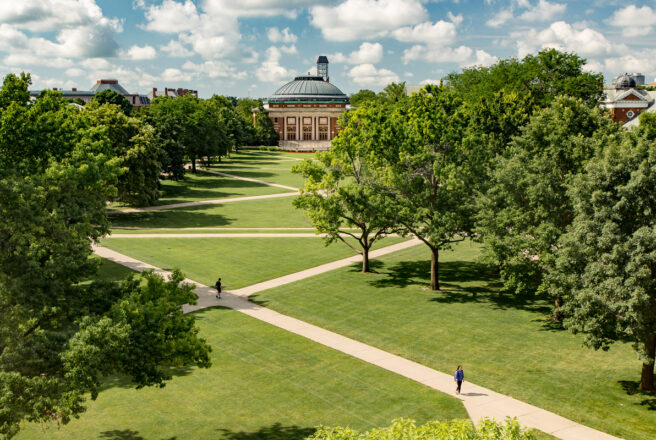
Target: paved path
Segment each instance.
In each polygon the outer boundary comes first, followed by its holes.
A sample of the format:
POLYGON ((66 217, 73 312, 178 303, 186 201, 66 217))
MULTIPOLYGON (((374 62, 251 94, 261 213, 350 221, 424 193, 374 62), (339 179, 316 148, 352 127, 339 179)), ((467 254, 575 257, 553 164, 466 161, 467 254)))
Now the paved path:
MULTIPOLYGON (((564 440, 618 440, 617 438, 579 424, 550 412, 467 382, 463 386, 465 393, 456 396, 452 376, 338 334, 260 306, 248 301, 247 297, 253 293, 289 283, 354 263, 361 258, 357 256, 320 266, 290 275, 229 292, 225 292, 222 300, 215 299, 215 289, 188 279, 184 281, 196 285, 195 292, 199 299, 196 305, 183 307, 185 313, 215 306, 227 307, 268 323, 413 380, 432 388, 461 399, 471 419, 477 421, 484 417, 502 420, 508 417, 516 417, 523 426, 535 428, 564 440)), ((171 273, 106 248, 94 245, 94 252, 98 255, 138 271, 151 269, 165 277, 171 273)), ((372 258, 417 244, 416 239, 383 248, 371 253, 372 258)))
POLYGON ((288 192, 286 193, 281 193, 265 195, 252 196, 229 198, 209 200, 205 200, 164 205, 144 207, 142 208, 130 208, 119 210, 108 211, 108 214, 120 214, 164 210, 195 206, 206 205, 221 204, 235 202, 254 200, 271 198, 295 196, 301 194, 298 192, 288 192))
POLYGON ((237 179, 252 182, 270 186, 277 187, 294 191, 298 191, 298 188, 279 184, 263 181, 258 179, 248 178, 232 174, 230 174, 214 170, 207 169, 205 168, 201 168, 202 171, 209 173, 237 179))

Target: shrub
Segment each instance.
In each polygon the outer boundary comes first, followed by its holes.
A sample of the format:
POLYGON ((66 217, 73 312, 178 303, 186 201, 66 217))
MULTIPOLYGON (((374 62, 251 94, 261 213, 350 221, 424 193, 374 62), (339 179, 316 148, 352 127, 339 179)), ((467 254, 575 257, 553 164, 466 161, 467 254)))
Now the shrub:
POLYGON ((360 433, 352 429, 339 427, 331 428, 322 426, 308 439, 317 440, 536 440, 534 430, 521 428, 517 420, 507 418, 504 424, 485 418, 476 429, 470 420, 455 420, 448 422, 431 421, 418 427, 413 419, 397 419, 388 427, 373 429, 365 433, 360 433))

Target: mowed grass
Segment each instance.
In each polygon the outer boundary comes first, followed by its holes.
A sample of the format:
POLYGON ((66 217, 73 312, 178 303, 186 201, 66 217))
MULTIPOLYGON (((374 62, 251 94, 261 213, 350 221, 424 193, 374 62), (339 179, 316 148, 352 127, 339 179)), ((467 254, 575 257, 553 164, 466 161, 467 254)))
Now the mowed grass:
MULTIPOLYGON (((342 243, 335 243, 325 248, 321 238, 206 238, 189 236, 189 238, 108 238, 101 241, 102 245, 137 259, 167 270, 179 268, 189 279, 212 286, 218 276, 222 277, 223 285, 226 290, 239 288, 299 271, 336 260, 356 255, 353 250, 342 243)), ((375 248, 396 243, 404 239, 391 237, 377 242, 375 248)))
POLYGON ((291 168, 301 162, 295 159, 311 159, 312 155, 299 155, 298 153, 294 156, 288 154, 272 152, 266 152, 266 154, 250 153, 237 153, 231 154, 230 158, 224 158, 221 163, 214 163, 210 169, 244 177, 251 178, 298 188, 303 187, 303 176, 291 173, 291 168))
POLYGON ((281 227, 298 227, 302 228, 311 227, 311 223, 302 211, 292 207, 292 201, 295 196, 245 201, 213 205, 204 205, 172 209, 110 215, 112 225, 121 227, 164 228, 174 229, 179 228, 224 227, 274 228, 281 227))
MULTIPOLYGON (((161 188, 160 198, 154 202, 152 206, 157 206, 196 201, 243 197, 281 193, 290 191, 285 189, 208 173, 199 170, 194 174, 188 170, 183 180, 160 180, 161 188)), ((115 203, 109 206, 113 209, 127 208, 125 204, 115 203)))
POLYGON ((213 348, 211 368, 179 371, 163 389, 149 388, 134 390, 126 382, 116 379, 108 383, 108 387, 79 419, 59 428, 51 426, 46 430, 35 424, 26 425, 16 438, 20 440, 63 439, 184 440, 299 440, 309 436, 319 424, 349 426, 361 430, 387 425, 395 417, 412 417, 421 422, 435 419, 446 420, 468 417, 459 400, 433 390, 417 383, 231 310, 217 308, 196 313, 201 334, 213 348))
POLYGON ((583 337, 563 330, 554 329, 545 318, 550 312, 550 303, 541 300, 523 301, 511 296, 500 295, 498 279, 487 274, 486 267, 476 262, 481 249, 475 244, 461 243, 453 252, 441 252, 440 276, 444 292, 429 291, 430 256, 426 247, 421 245, 380 258, 373 266, 378 273, 361 274, 355 266, 334 271, 254 295, 251 299, 265 306, 450 374, 461 363, 464 367, 466 380, 559 414, 575 421, 624 438, 651 440, 656 438, 656 397, 636 393, 641 365, 629 344, 616 344, 607 352, 591 350, 582 346, 583 337))

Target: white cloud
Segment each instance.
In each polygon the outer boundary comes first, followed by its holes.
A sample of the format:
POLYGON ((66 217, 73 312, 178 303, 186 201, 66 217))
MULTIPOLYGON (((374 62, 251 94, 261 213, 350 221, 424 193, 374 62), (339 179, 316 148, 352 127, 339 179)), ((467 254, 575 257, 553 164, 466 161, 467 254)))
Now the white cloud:
POLYGON ((501 10, 486 22, 487 26, 495 28, 500 27, 513 20, 517 20, 525 22, 543 22, 551 20, 565 12, 567 5, 563 3, 553 3, 546 0, 539 0, 533 7, 528 0, 518 0, 511 2, 510 8, 501 10), (524 9, 524 11, 515 16, 515 9, 524 9))
POLYGON ((183 4, 173 0, 164 0, 161 5, 152 5, 146 10, 145 15, 147 22, 143 27, 144 29, 162 33, 175 33, 192 30, 198 26, 200 21, 200 15, 195 5, 191 0, 186 0, 183 4))
POLYGON ((292 33, 289 27, 286 28, 281 31, 276 27, 271 28, 267 29, 267 36, 271 42, 276 43, 282 42, 287 44, 291 43, 295 43, 297 40, 297 36, 292 33))
POLYGON ((539 0, 536 6, 532 7, 529 6, 529 9, 517 17, 521 20, 529 22, 540 22, 549 21, 561 14, 566 10, 566 4, 551 3, 546 0, 539 0))
POLYGON ((295 45, 291 44, 293 45, 287 46, 283 46, 279 49, 283 52, 287 54, 298 54, 298 51, 295 45))
POLYGON ((95 70, 105 70, 113 68, 112 64, 107 61, 106 59, 102 58, 90 58, 79 62, 82 66, 88 69, 95 70))
POLYGON ((320 29, 324 38, 330 41, 348 41, 383 36, 387 34, 391 29, 396 29, 403 26, 414 25, 423 21, 428 17, 428 13, 420 0, 346 0, 335 6, 315 6, 310 8, 311 24, 320 29))
POLYGON ((66 76, 71 77, 76 77, 83 76, 85 73, 85 71, 79 68, 70 68, 65 71, 66 76))
POLYGON ((621 27, 623 31, 623 35, 629 37, 644 36, 650 34, 653 30, 653 26, 656 25, 656 12, 648 6, 638 7, 631 5, 625 8, 615 11, 611 18, 606 21, 612 26, 621 27))
POLYGON ((379 62, 383 56, 383 46, 379 43, 375 43, 363 42, 360 46, 358 50, 353 51, 347 56, 340 52, 328 55, 329 62, 353 64, 374 64, 379 62))
POLYGON ((266 59, 256 71, 256 75, 259 80, 265 82, 269 82, 279 84, 283 82, 290 81, 296 75, 295 71, 281 66, 279 63, 281 58, 281 51, 277 48, 272 46, 267 49, 266 54, 266 59))
POLYGON ((186 72, 182 72, 181 70, 174 68, 167 68, 162 72, 161 77, 162 81, 177 82, 183 82, 190 81, 192 77, 191 73, 186 72))
POLYGON ((399 81, 399 78, 397 74, 387 69, 378 69, 372 64, 362 64, 352 68, 348 73, 348 76, 357 84, 361 86, 384 86, 390 83, 399 81))
POLYGON ((435 46, 428 46, 417 45, 405 50, 402 59, 405 65, 406 64, 411 61, 418 60, 423 60, 427 62, 444 62, 465 63, 470 60, 474 52, 472 49, 466 46, 460 46, 456 48, 435 46))
POLYGON ((125 58, 132 60, 148 60, 156 58, 156 50, 152 46, 146 45, 142 47, 135 45, 128 50, 121 54, 125 58))
POLYGON ((171 57, 181 57, 179 58, 187 57, 193 55, 193 52, 188 49, 182 44, 178 41, 174 40, 170 40, 166 45, 159 46, 160 50, 167 53, 171 57))
POLYGON ((608 54, 622 49, 621 47, 613 45, 603 34, 590 28, 578 30, 571 25, 563 21, 559 21, 551 24, 548 28, 538 32, 534 29, 524 32, 512 33, 511 37, 517 39, 518 57, 523 57, 529 53, 533 53, 543 48, 554 48, 561 51, 572 52, 585 56, 592 55, 608 54))
POLYGON ((514 18, 513 12, 510 10, 501 10, 490 19, 486 23, 487 26, 495 28, 499 27, 503 25, 514 18))
POLYGON ((211 78, 224 78, 243 79, 247 77, 247 73, 237 71, 234 66, 222 61, 206 61, 201 64, 194 63, 189 60, 182 65, 182 69, 185 70, 190 71, 195 74, 201 74, 206 75, 211 78))
POLYGON ((448 22, 441 20, 434 23, 428 22, 421 23, 412 27, 402 27, 391 32, 391 36, 400 41, 405 42, 412 42, 430 44, 448 45, 456 38, 456 24, 462 20, 462 16, 453 17, 455 22, 448 22))
POLYGON ((475 50, 475 59, 469 62, 465 62, 462 66, 464 67, 481 66, 489 66, 494 64, 500 61, 498 57, 490 54, 483 50, 475 50))
POLYGON ((204 8, 209 13, 213 15, 218 15, 222 14, 237 17, 267 17, 281 15, 291 18, 296 18, 298 14, 298 9, 303 8, 317 4, 324 3, 320 0, 241 0, 237 1, 233 0, 204 0, 204 8))

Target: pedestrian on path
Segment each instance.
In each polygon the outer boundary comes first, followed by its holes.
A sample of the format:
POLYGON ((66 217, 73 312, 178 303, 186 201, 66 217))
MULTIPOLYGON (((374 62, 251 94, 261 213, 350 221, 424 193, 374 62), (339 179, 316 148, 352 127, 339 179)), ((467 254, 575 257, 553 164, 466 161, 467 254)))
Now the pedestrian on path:
POLYGON ((457 384, 456 394, 457 392, 458 396, 461 392, 461 386, 464 379, 464 372, 461 365, 458 365, 457 369, 455 373, 454 380, 457 384))
POLYGON ((222 289, 221 290, 222 285, 221 282, 221 278, 218 278, 218 279, 215 284, 215 288, 217 289, 217 293, 216 297, 217 299, 221 299, 221 295, 222 289))

